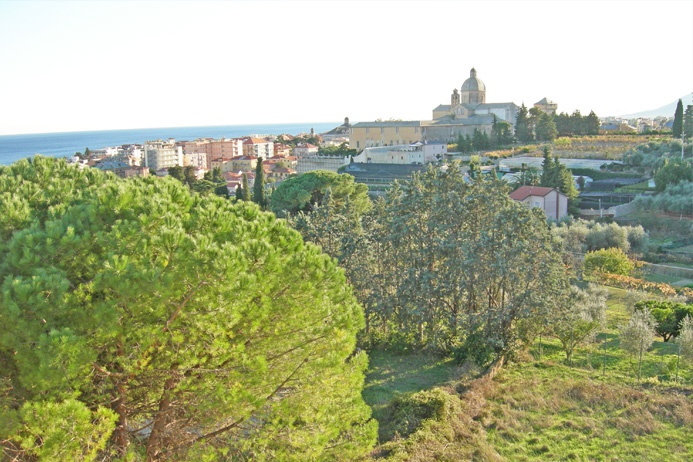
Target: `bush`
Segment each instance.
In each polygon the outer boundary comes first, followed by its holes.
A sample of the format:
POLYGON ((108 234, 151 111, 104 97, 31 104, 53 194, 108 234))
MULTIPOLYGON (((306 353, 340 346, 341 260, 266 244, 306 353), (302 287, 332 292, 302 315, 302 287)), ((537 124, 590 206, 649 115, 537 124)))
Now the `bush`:
POLYGON ((627 276, 634 270, 635 265, 620 248, 610 248, 608 249, 601 249, 593 252, 589 252, 585 255, 584 266, 584 270, 585 274, 594 276, 606 273, 627 276))
POLYGON ((446 415, 446 404, 450 399, 457 399, 438 387, 433 389, 403 396, 396 399, 393 404, 393 431, 404 437, 415 431, 425 419, 443 419, 446 415))
POLYGON ((455 351, 455 359, 460 364, 468 360, 473 362, 480 367, 488 367, 496 358, 495 349, 483 333, 479 332, 475 332, 468 336, 465 340, 462 346, 455 351))
POLYGON ((618 248, 624 252, 642 253, 647 249, 648 235, 642 226, 622 226, 616 223, 603 224, 598 222, 582 220, 574 220, 570 222, 560 224, 554 229, 554 233, 562 240, 566 251, 578 253, 610 248, 618 248))

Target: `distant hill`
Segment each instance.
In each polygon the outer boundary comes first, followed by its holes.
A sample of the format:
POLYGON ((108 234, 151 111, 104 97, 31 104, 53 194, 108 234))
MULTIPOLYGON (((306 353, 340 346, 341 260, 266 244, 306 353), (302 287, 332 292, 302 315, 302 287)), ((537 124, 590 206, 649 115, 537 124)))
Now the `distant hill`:
MULTIPOLYGON (((653 118, 659 116, 674 117, 674 115, 678 101, 678 99, 666 105, 659 108, 641 112, 624 115, 621 117, 628 118, 646 117, 653 118)), ((686 95, 681 97, 684 109, 685 111, 686 105, 693 105, 693 94, 690 93, 686 95)))

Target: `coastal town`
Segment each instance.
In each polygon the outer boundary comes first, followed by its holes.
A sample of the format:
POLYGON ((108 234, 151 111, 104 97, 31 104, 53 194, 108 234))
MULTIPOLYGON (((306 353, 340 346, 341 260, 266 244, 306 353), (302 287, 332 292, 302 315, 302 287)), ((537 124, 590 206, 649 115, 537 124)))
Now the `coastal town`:
POLYGON ((242 1, 0 0, 0 81, 0 462, 206 462, 647 461, 691 461, 693 450, 693 92, 693 33, 691 0, 561 2, 502 0, 242 1))
MULTIPOLYGON (((373 190, 387 186, 393 179, 407 179, 412 171, 421 170, 423 165, 461 157, 457 143, 460 138, 472 139, 475 135, 492 137, 499 124, 504 124, 509 134, 514 132, 518 117, 523 107, 512 102, 488 103, 486 87, 473 67, 462 86, 453 90, 448 104, 441 104, 433 109, 431 120, 385 120, 351 123, 347 116, 342 124, 324 133, 308 133, 273 135, 256 134, 235 138, 181 140, 171 139, 148 140, 143 143, 93 149, 71 157, 71 162, 112 172, 121 177, 157 175, 166 176, 173 167, 187 168, 195 179, 202 179, 206 173, 218 169, 223 177, 229 195, 234 195, 246 176, 249 186, 253 186, 258 161, 262 159, 262 167, 267 187, 276 186, 289 177, 316 170, 347 171, 373 190)), ((599 118, 592 113, 582 118, 593 120, 591 132, 582 133, 587 135, 652 133, 671 130, 673 117, 599 118)), ((557 121, 577 116, 559 113, 557 103, 547 98, 535 102, 529 112, 548 115, 557 121)), ((512 173, 511 169, 496 165, 505 173, 512 173)))

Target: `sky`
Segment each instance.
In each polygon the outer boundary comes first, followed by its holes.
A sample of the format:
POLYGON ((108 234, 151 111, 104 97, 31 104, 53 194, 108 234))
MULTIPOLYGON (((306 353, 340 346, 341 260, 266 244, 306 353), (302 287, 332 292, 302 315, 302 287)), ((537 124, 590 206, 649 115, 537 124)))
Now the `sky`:
POLYGON ((110 129, 312 122, 371 121, 378 119, 430 120, 433 107, 449 103, 452 90, 461 86, 473 66, 486 86, 486 101, 532 105, 545 97, 557 103, 559 112, 594 111, 598 116, 621 115, 658 108, 693 92, 693 0, 546 0, 463 0, 165 1, 64 1, 0 0, 0 135, 110 129))

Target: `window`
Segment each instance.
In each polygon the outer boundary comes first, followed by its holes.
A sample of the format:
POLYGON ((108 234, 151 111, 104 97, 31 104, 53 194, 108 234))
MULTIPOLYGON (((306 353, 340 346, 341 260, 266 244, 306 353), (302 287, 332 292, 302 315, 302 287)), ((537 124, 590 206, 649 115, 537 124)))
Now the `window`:
POLYGON ((369 134, 369 129, 367 126, 366 130, 366 134, 369 134))
POLYGON ((533 207, 541 207, 540 201, 534 201, 533 203, 533 207))
POLYGON ((381 127, 380 130, 381 134, 384 134, 384 127, 381 127))
POLYGON ((396 129, 396 133, 399 133, 399 127, 395 127, 396 129))

